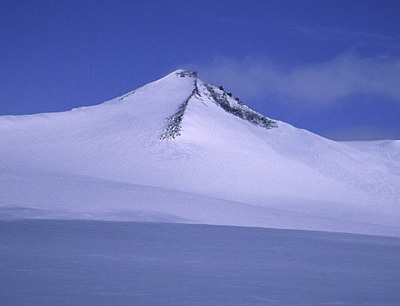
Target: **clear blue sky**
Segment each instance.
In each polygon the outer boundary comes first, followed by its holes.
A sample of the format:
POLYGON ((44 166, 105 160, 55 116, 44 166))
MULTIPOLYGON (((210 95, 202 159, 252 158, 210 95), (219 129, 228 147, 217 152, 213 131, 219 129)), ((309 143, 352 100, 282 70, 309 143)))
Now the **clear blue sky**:
POLYGON ((369 0, 323 1, 248 0, 244 1, 225 0, 217 1, 138 1, 36 1, 0 0, 0 115, 61 111, 81 106, 97 104, 134 89, 179 68, 197 69, 201 78, 214 84, 223 86, 259 112, 334 139, 400 139, 400 1, 369 0))

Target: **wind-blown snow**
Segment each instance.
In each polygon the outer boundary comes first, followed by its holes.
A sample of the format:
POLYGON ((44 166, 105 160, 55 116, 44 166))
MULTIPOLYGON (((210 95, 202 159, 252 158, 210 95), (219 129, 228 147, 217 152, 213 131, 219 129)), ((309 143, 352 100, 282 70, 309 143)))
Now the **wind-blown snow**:
POLYGON ((75 109, 67 112, 19 116, 0 116, 0 216, 7 217, 85 218, 115 220, 142 220, 201 223, 337 231, 391 235, 400 235, 400 141, 354 142, 335 142, 260 115, 222 91, 198 79, 196 74, 180 70, 128 94, 96 106, 75 109))

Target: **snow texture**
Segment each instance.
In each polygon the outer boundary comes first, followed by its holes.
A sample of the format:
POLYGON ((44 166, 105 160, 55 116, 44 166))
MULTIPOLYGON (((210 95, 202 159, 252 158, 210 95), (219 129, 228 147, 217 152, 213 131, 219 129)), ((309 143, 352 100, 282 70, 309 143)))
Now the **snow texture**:
POLYGON ((400 305, 400 238, 285 230, 196 225, 110 222, 39 220, 0 221, 0 265, 0 300, 3 305, 228 305, 400 305))
POLYGON ((156 81, 117 98, 95 106, 78 108, 67 112, 0 117, 0 217, 4 219, 21 218, 41 218, 152 221, 197 223, 316 230, 400 236, 400 141, 346 142, 335 142, 282 122, 273 120, 255 112, 223 90, 199 79, 196 73, 178 70, 156 81))

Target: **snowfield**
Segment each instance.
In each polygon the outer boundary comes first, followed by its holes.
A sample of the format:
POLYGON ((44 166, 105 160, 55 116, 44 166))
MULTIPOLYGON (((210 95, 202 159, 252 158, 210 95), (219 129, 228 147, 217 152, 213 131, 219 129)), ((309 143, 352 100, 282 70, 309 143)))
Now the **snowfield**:
POLYGON ((218 226, 156 223, 38 220, 21 220, 17 221, 0 221, 0 265, 0 300, 2 305, 144 305, 369 305, 400 305, 400 238, 368 236, 351 234, 218 226))
POLYGON ((120 97, 96 106, 80 108, 65 112, 18 116, 0 116, 0 215, 1 219, 26 218, 120 220, 195 223, 290 229, 299 229, 400 236, 400 141, 348 142, 335 142, 279 121, 275 121, 254 112, 241 102, 223 91, 200 80, 195 73, 178 70, 161 79, 120 97))

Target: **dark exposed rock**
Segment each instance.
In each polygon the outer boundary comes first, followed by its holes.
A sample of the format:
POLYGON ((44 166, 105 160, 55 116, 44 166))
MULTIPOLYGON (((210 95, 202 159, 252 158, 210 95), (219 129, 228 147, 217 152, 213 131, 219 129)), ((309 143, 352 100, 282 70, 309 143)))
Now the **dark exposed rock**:
POLYGON ((222 91, 222 93, 217 91, 216 88, 206 83, 203 83, 213 101, 227 112, 236 116, 242 119, 250 122, 255 125, 268 129, 272 128, 277 127, 276 121, 272 120, 267 117, 260 114, 256 112, 242 102, 241 102, 239 98, 231 98, 232 94, 222 91))
POLYGON ((180 134, 181 128, 181 124, 183 117, 185 111, 191 96, 189 98, 180 105, 179 105, 178 109, 175 114, 174 114, 166 119, 167 121, 167 126, 162 133, 160 137, 160 139, 164 140, 165 139, 174 139, 182 134, 180 134))
POLYGON ((170 117, 166 118, 167 124, 160 137, 161 140, 174 139, 181 135, 182 121, 188 104, 191 99, 196 96, 199 97, 203 94, 209 97, 216 104, 227 112, 260 127, 268 129, 277 127, 276 121, 270 119, 254 111, 242 102, 241 102, 239 98, 233 98, 231 93, 226 93, 221 85, 219 89, 204 82, 202 82, 203 87, 202 88, 203 90, 201 94, 198 85, 197 72, 184 71, 176 73, 181 77, 192 77, 194 80, 194 88, 191 94, 184 102, 180 104, 176 112, 170 117))
POLYGON ((167 123, 167 127, 163 131, 160 137, 161 140, 170 139, 174 139, 182 134, 180 133, 182 126, 181 125, 186 108, 191 98, 195 96, 195 95, 199 95, 199 90, 197 84, 197 72, 182 71, 182 72, 176 73, 182 77, 190 76, 194 78, 194 88, 192 92, 188 98, 181 104, 179 106, 176 112, 171 116, 166 119, 167 123))
POLYGON ((186 71, 188 70, 184 71, 175 73, 181 77, 192 77, 197 78, 197 71, 186 71))

